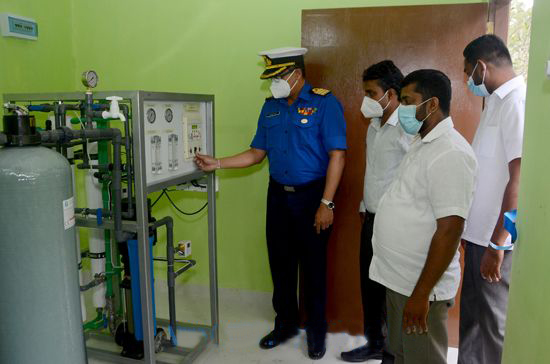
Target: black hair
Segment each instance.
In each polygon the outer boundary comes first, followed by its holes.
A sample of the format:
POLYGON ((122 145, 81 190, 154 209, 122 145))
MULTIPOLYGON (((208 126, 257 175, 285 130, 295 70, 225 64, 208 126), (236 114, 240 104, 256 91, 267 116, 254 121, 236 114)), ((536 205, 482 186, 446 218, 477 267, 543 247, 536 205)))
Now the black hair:
POLYGON ((479 37, 468 44, 463 51, 463 55, 466 61, 473 66, 480 60, 492 63, 497 66, 506 65, 512 65, 512 60, 508 49, 502 39, 495 35, 488 34, 479 37))
POLYGON ((403 88, 411 84, 415 84, 415 91, 422 95, 424 101, 434 97, 438 97, 440 107, 444 115, 448 117, 450 110, 450 106, 452 94, 451 83, 448 77, 441 71, 430 69, 423 69, 412 72, 406 76, 400 86, 403 88))
POLYGON ((400 93, 401 87, 401 83, 404 77, 402 73, 396 65, 390 60, 385 60, 378 63, 374 64, 370 66, 363 72, 362 77, 363 82, 371 80, 376 80, 378 84, 385 92, 391 88, 395 90, 398 96, 400 93))

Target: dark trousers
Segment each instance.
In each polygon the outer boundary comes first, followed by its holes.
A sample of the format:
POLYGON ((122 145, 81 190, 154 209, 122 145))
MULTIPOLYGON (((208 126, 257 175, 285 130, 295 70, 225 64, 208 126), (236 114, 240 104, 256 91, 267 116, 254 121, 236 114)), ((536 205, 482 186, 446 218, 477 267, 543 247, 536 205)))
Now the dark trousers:
POLYGON ((372 242, 374 219, 375 215, 367 212, 365 218, 361 233, 360 260, 361 284, 361 290, 363 309, 365 336, 369 342, 384 341, 383 327, 385 326, 386 294, 385 287, 369 278, 369 269, 373 256, 373 251, 372 242))
POLYGON ((326 297, 326 265, 329 230, 325 230, 318 235, 314 226, 316 210, 319 208, 324 189, 324 180, 290 191, 271 179, 268 191, 266 232, 269 261, 274 288, 273 295, 273 306, 276 313, 275 329, 295 329, 299 323, 298 301, 297 296, 298 274, 298 267, 302 269, 304 281, 304 292, 307 333, 315 338, 324 339, 327 328, 325 315, 326 297))
POLYGON ((501 363, 508 301, 508 295, 512 262, 512 251, 505 251, 501 269, 501 281, 490 283, 481 277, 480 269, 482 258, 487 248, 466 241, 465 248, 464 271, 461 295, 460 312, 459 348, 458 364, 497 364, 501 363))

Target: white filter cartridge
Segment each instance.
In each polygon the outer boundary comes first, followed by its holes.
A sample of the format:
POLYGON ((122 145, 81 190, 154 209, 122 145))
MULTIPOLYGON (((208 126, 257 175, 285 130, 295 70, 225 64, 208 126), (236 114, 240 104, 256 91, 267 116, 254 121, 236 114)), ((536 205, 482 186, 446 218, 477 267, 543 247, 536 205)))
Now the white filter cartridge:
MULTIPOLYGON (((92 276, 105 272, 105 243, 103 230, 90 230, 89 235, 89 250, 91 261, 92 276)), ((87 201, 87 207, 93 209, 103 208, 102 191, 102 185, 93 175, 95 170, 90 169, 87 174, 85 183, 86 187, 87 201)), ((106 304, 105 294, 106 290, 105 282, 93 288, 93 303, 95 308, 104 308, 106 304)), ((88 144, 88 154, 97 154, 97 142, 88 144)), ((98 160, 90 160, 90 165, 98 165, 98 160)))

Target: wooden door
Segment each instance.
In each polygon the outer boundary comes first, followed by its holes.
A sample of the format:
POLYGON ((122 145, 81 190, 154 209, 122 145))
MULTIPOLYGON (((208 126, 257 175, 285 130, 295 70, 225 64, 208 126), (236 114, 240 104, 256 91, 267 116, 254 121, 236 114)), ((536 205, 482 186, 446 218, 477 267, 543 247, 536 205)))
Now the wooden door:
MULTIPOLYGON (((310 49, 306 55, 307 79, 315 86, 330 89, 343 104, 347 123, 348 150, 344 175, 335 199, 336 209, 334 228, 329 245, 328 290, 327 316, 331 332, 348 332, 352 334, 362 334, 363 330, 359 269, 360 224, 358 210, 363 191, 363 180, 365 169, 365 142, 368 123, 359 112, 363 95, 361 73, 370 65, 386 59, 392 59, 405 75, 420 68, 433 68, 443 71, 451 79, 453 90, 451 115, 457 129, 471 142, 477 127, 482 107, 482 100, 468 92, 463 71, 463 49, 470 41, 486 32, 487 4, 479 4, 384 7, 320 10, 307 10, 302 12, 302 46, 310 49)), ((457 344, 457 303, 451 314, 450 325, 455 327, 450 333, 450 344, 457 344)))

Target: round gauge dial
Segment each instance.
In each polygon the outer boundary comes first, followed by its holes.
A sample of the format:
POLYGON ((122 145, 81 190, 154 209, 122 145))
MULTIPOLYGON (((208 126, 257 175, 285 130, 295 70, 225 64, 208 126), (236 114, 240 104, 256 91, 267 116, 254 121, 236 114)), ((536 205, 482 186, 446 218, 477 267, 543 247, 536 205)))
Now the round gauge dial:
POLYGON ((165 112, 165 119, 168 123, 172 122, 173 118, 173 113, 172 109, 168 108, 167 108, 165 112))
POLYGON ((98 76, 96 72, 92 70, 88 71, 85 71, 82 76, 82 83, 83 83, 85 87, 91 88, 95 88, 97 86, 98 80, 98 76))
POLYGON ((146 116, 149 123, 154 123, 156 119, 156 113, 154 109, 153 108, 149 108, 146 113, 146 116))

